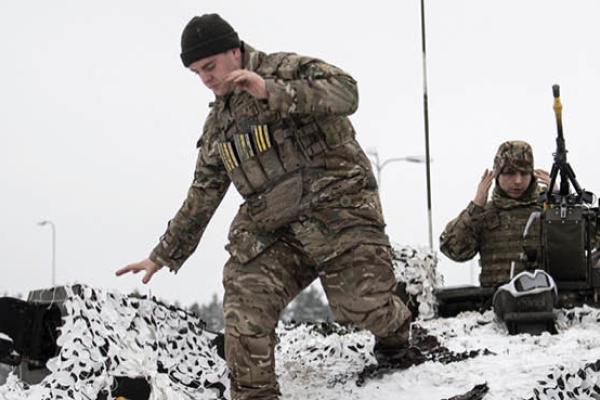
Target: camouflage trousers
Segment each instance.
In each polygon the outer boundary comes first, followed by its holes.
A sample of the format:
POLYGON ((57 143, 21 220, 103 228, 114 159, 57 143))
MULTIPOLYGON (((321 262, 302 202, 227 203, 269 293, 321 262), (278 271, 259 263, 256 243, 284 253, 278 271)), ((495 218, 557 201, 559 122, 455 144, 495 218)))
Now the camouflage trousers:
POLYGON ((319 266, 311 263, 299 248, 280 240, 250 262, 242 264, 231 258, 225 266, 223 282, 225 289, 224 305, 225 323, 225 354, 231 374, 231 391, 233 400, 265 399, 277 399, 280 394, 275 373, 274 349, 275 345, 275 329, 281 313, 290 301, 318 277, 324 289, 331 309, 338 322, 352 323, 361 328, 368 329, 381 341, 404 343, 408 342, 408 329, 411 316, 409 310, 394 293, 396 283, 392 267, 390 248, 380 245, 360 245, 319 266))

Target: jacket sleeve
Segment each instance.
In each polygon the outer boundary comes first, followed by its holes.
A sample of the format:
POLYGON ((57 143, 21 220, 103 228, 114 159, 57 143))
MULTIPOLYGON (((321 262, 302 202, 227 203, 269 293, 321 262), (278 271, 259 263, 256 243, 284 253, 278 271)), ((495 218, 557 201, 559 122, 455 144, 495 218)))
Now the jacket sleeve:
POLYGON ((161 237, 159 242, 150 254, 150 259, 160 265, 169 267, 175 273, 195 250, 212 216, 221 202, 230 184, 230 180, 223 166, 219 156, 216 135, 211 126, 209 117, 205 126, 203 134, 199 141, 199 151, 193 181, 189 189, 185 200, 173 219, 169 221, 166 231, 161 237))
POLYGON ((350 75, 338 68, 317 59, 293 55, 288 58, 287 63, 296 69, 291 75, 285 65, 279 70, 283 72, 274 78, 265 79, 268 98, 270 108, 284 113, 291 114, 349 115, 355 112, 358 106, 358 96, 357 83, 350 75))
POLYGON ((481 234, 480 224, 481 218, 477 218, 483 214, 484 209, 471 201, 466 209, 461 212, 457 218, 449 222, 446 227, 440 238, 440 248, 441 252, 454 261, 466 261, 473 258, 478 253, 480 246, 480 232, 481 234))

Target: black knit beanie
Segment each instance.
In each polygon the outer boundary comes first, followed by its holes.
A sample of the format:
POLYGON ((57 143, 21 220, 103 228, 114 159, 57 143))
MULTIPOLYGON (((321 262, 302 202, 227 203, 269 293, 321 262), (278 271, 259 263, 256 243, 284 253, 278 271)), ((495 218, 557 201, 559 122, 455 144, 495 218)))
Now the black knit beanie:
POLYGON ((238 35, 234 30, 229 23, 224 20, 217 14, 205 14, 200 17, 196 16, 191 19, 183 30, 181 41, 181 59, 186 67, 203 58, 218 54, 234 48, 239 48, 241 45, 238 35))

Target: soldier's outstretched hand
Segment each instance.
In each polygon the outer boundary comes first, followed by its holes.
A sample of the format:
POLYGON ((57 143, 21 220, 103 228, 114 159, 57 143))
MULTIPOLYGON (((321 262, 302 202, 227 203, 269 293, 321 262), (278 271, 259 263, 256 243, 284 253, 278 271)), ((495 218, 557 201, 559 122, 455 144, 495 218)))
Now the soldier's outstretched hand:
POLYGON ((487 201, 490 188, 494 180, 494 174, 493 170, 486 169, 484 172, 480 182, 477 188, 477 191, 473 202, 480 207, 484 207, 487 201))
POLYGON ((254 97, 260 99, 266 99, 267 97, 266 84, 263 78, 255 72, 243 69, 239 69, 231 72, 225 79, 225 81, 234 85, 247 92, 254 97))
POLYGON ((145 271, 145 274, 141 281, 146 284, 150 281, 152 277, 162 266, 160 266, 148 258, 142 260, 142 261, 130 264, 116 271, 116 276, 120 276, 127 273, 131 272, 135 274, 141 271, 145 271))

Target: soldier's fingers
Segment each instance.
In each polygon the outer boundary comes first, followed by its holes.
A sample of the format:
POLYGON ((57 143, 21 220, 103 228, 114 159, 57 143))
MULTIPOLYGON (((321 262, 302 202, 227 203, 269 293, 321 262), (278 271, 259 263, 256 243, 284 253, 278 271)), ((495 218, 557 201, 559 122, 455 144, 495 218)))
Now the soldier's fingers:
POLYGON ((119 269, 115 272, 116 276, 118 276, 122 275, 131 271, 132 267, 132 265, 128 265, 124 267, 119 269))
POLYGON ((252 81, 250 77, 242 75, 233 78, 230 82, 231 83, 241 88, 241 89, 245 89, 251 86, 252 86, 252 81))
POLYGON ((237 70, 233 71, 226 76, 225 79, 226 82, 230 82, 235 80, 244 75, 245 71, 243 70, 237 70))
POLYGON ((119 276, 130 272, 135 273, 133 274, 138 273, 140 269, 143 269, 143 265, 142 267, 139 263, 133 263, 135 264, 130 264, 116 271, 116 275, 119 276))
POLYGON ((155 272, 154 270, 148 269, 145 274, 142 280, 143 283, 146 284, 150 281, 152 277, 155 272))
POLYGON ((246 80, 248 77, 243 73, 239 73, 241 74, 237 74, 231 77, 231 80, 234 82, 238 82, 246 80))
POLYGON ((494 178, 493 171, 490 171, 486 170, 486 174, 483 179, 483 181, 487 184, 491 184, 494 178))
POLYGON ((487 181, 493 179, 493 171, 486 169, 482 177, 482 181, 487 181))
POLYGON ((237 77, 231 82, 234 84, 242 88, 249 86, 250 86, 250 81, 245 77, 237 77))

